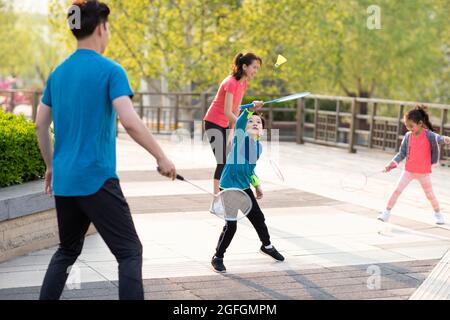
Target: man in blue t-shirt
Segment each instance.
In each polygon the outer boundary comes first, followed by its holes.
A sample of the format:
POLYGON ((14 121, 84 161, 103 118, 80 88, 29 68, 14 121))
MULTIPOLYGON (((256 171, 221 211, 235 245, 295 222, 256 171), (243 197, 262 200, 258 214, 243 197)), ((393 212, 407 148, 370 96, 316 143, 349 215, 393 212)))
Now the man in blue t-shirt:
POLYGON ((142 270, 142 246, 136 231, 127 202, 122 193, 116 171, 116 119, 117 115, 130 136, 155 158, 162 174, 175 180, 177 170, 135 112, 131 99, 133 95, 125 70, 117 63, 102 56, 106 48, 109 38, 108 18, 110 11, 107 5, 96 0, 89 1, 75 1, 69 12, 68 21, 75 17, 70 13, 79 14, 80 24, 70 29, 77 40, 77 50, 55 69, 48 79, 39 109, 36 122, 39 144, 47 168, 45 176, 45 190, 50 195, 54 194, 58 221, 60 244, 49 265, 41 290, 40 299, 59 299, 64 288, 70 269, 81 252, 86 233, 91 221, 119 263, 119 299, 143 299, 142 270), (49 129, 53 120, 54 126, 55 143, 53 151, 49 129))

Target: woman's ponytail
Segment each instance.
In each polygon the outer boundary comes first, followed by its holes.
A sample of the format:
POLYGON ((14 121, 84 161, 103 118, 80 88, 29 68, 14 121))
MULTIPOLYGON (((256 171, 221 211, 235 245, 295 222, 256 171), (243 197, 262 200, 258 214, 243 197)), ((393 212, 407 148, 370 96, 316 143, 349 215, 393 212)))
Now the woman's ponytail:
POLYGON ((248 66, 252 64, 254 60, 255 60, 259 61, 261 65, 262 63, 262 59, 254 54, 252 53, 248 53, 244 54, 242 53, 238 53, 235 57, 231 66, 231 75, 235 77, 237 81, 238 80, 239 80, 244 76, 244 72, 243 65, 247 65, 248 66))

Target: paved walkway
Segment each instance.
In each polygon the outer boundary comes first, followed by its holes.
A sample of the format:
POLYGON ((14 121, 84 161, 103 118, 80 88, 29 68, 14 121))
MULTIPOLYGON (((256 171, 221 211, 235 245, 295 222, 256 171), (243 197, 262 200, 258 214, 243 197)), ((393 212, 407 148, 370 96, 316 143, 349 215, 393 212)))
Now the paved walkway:
MULTIPOLYGON (((401 172, 377 175, 370 179, 366 188, 358 192, 345 192, 340 186, 340 180, 359 168, 370 171, 378 170, 392 157, 388 154, 366 151, 349 154, 344 150, 308 144, 300 146, 283 142, 279 148, 279 159, 286 181, 280 182, 271 169, 268 158, 277 158, 277 149, 267 148, 258 165, 258 173, 262 180, 265 195, 261 203, 274 244, 286 258, 285 262, 277 263, 257 252, 260 245, 255 232, 248 221, 240 222, 236 235, 226 255, 227 274, 219 275, 210 270, 210 262, 223 222, 207 212, 210 197, 185 183, 169 181, 155 173, 155 162, 129 138, 122 136, 118 141, 118 170, 124 192, 129 202, 137 229, 144 246, 144 274, 147 299, 408 299, 423 282, 450 246, 450 225, 435 226, 432 211, 418 184, 412 184, 401 197, 390 225, 376 221, 377 210, 383 207, 401 172)), ((98 234, 87 238, 83 252, 76 264, 79 272, 80 289, 65 288, 64 299, 117 299, 117 264, 98 234)), ((50 248, 0 264, 0 299, 36 299, 49 260, 56 248, 50 248)), ((166 140, 163 145, 176 164, 180 173, 206 188, 210 188, 214 162, 209 146, 180 145, 166 140)), ((448 188, 450 168, 436 168, 433 177, 436 193, 445 212, 450 210, 448 188)))

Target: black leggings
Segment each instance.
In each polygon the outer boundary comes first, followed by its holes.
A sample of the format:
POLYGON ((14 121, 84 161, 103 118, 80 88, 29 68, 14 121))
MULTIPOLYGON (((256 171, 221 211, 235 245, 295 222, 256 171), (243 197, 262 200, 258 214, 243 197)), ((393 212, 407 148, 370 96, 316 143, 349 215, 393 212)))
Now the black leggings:
MULTIPOLYGON (((270 236, 267 227, 265 223, 265 218, 263 213, 260 208, 254 195, 251 189, 249 188, 242 191, 246 192, 249 195, 252 201, 252 208, 247 217, 255 229, 263 245, 266 246, 270 245, 270 236)), ((232 240, 237 229, 237 221, 227 221, 225 225, 219 238, 216 250, 215 257, 223 258, 225 252, 232 240)))
POLYGON ((230 128, 223 128, 218 125, 211 122, 204 120, 204 127, 210 144, 213 152, 215 156, 217 165, 214 175, 214 179, 220 180, 220 178, 226 162, 227 150, 227 130, 230 128))

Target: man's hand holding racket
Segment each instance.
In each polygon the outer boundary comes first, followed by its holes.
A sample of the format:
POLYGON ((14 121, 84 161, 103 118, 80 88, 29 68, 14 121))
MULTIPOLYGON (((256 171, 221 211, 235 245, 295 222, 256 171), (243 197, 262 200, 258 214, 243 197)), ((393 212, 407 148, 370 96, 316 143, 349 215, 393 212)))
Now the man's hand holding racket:
POLYGON ((159 170, 158 171, 161 175, 165 176, 173 180, 175 180, 177 175, 175 166, 174 165, 168 158, 164 157, 159 159, 158 158, 157 162, 159 170))

